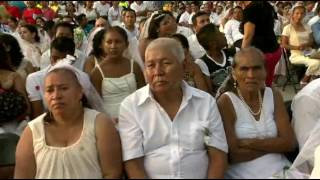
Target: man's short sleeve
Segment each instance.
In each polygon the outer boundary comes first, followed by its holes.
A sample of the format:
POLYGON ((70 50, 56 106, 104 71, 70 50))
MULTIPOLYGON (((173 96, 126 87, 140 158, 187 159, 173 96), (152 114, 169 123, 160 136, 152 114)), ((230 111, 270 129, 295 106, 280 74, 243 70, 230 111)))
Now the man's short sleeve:
POLYGON ((208 118, 208 138, 207 145, 218 149, 225 152, 226 153, 228 153, 228 146, 224 128, 221 117, 220 113, 217 106, 216 102, 213 97, 212 100, 210 103, 210 108, 209 106, 210 112, 208 118))
POLYGON ((40 93, 41 89, 40 84, 38 83, 35 75, 37 75, 34 73, 32 74, 31 74, 27 77, 26 82, 26 88, 28 95, 30 101, 32 102, 36 101, 40 101, 42 100, 41 95, 41 91, 40 93))
POLYGON ((138 123, 136 117, 135 119, 136 115, 133 113, 134 108, 130 100, 132 100, 127 98, 121 103, 119 117, 119 130, 122 146, 123 157, 123 161, 126 161, 138 158, 144 156, 143 143, 143 137, 141 128, 138 123))

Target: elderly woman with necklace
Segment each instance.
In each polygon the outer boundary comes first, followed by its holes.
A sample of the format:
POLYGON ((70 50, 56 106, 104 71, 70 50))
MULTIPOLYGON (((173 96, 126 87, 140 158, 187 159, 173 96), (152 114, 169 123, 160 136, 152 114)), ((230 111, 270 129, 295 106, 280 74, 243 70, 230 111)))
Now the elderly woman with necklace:
POLYGON ((217 101, 224 125, 229 148, 229 161, 230 165, 225 177, 230 178, 268 178, 277 173, 282 171, 284 167, 291 165, 282 153, 291 151, 295 148, 296 144, 294 133, 290 125, 288 115, 285 108, 281 94, 277 91, 265 86, 266 73, 263 53, 259 50, 253 47, 243 49, 236 54, 232 67, 232 76, 227 79, 219 90, 220 95, 217 101))

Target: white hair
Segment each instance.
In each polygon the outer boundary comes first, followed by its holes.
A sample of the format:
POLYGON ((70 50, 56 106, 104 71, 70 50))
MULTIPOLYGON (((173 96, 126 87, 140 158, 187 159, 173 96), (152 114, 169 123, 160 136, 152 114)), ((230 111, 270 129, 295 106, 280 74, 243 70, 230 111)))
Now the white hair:
POLYGON ((170 51, 172 55, 174 55, 177 60, 179 63, 183 63, 183 62, 185 58, 184 50, 181 44, 176 40, 172 38, 162 37, 163 38, 158 38, 152 41, 147 47, 145 52, 145 56, 148 54, 146 53, 152 49, 158 49, 156 50, 164 49, 170 51))

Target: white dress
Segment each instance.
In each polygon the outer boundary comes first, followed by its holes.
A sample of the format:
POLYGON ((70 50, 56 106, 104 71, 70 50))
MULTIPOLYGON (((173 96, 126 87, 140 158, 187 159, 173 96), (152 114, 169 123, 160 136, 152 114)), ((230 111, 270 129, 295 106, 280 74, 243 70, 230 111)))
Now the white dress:
POLYGON ((105 110, 111 118, 118 118, 120 105, 123 100, 137 89, 137 85, 135 75, 133 71, 133 65, 134 61, 132 59, 131 62, 131 71, 130 73, 118 78, 106 78, 99 64, 96 64, 96 66, 99 70, 103 78, 102 84, 102 88, 101 90, 104 103, 104 106, 105 110))
MULTIPOLYGON (((226 95, 228 95, 231 100, 236 113, 236 117, 235 128, 237 138, 242 139, 248 139, 257 138, 261 139, 268 138, 272 138, 277 136, 277 129, 274 117, 274 101, 272 89, 266 88, 264 93, 261 116, 259 121, 256 121, 255 119, 240 99, 235 94, 231 92, 227 92, 226 95)), ((252 179, 269 178, 276 173, 281 172, 285 166, 290 166, 290 163, 283 154, 270 153, 250 161, 233 164, 230 164, 229 168, 226 173, 226 178, 245 179, 252 179)))
POLYGON ((95 121, 96 117, 99 113, 97 111, 85 108, 84 113, 83 129, 80 137, 77 142, 70 146, 66 147, 56 147, 48 146, 45 141, 44 122, 43 118, 45 117, 45 113, 29 123, 29 126, 32 132, 33 140, 34 155, 36 160, 36 179, 102 179, 102 173, 99 161, 98 152, 96 143, 95 126, 95 121))

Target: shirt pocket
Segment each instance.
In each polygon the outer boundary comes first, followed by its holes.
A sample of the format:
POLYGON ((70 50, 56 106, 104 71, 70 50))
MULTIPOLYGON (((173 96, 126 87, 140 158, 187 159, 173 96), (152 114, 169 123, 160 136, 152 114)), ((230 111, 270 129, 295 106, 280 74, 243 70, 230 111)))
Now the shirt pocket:
POLYGON ((194 151, 203 150, 205 146, 205 139, 206 133, 209 133, 209 131, 204 128, 201 124, 200 122, 193 122, 195 123, 190 123, 188 128, 185 128, 184 132, 183 132, 181 137, 182 147, 188 150, 194 151))

